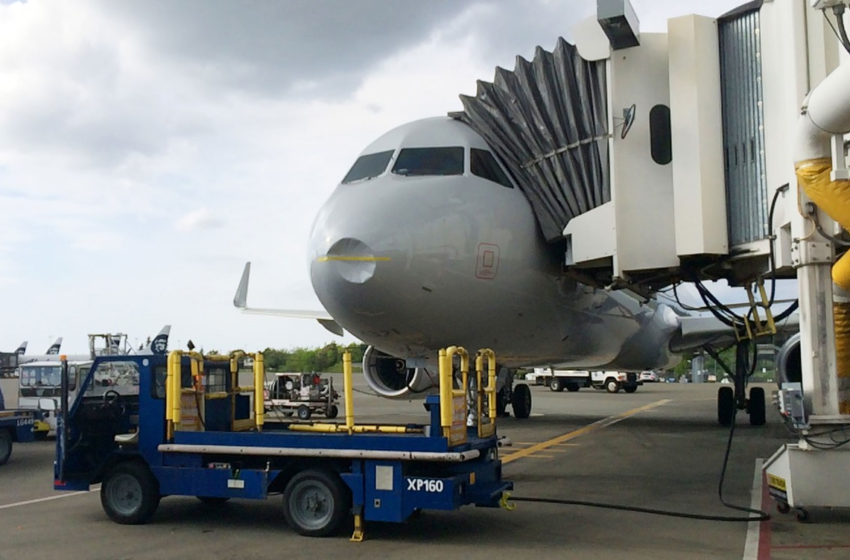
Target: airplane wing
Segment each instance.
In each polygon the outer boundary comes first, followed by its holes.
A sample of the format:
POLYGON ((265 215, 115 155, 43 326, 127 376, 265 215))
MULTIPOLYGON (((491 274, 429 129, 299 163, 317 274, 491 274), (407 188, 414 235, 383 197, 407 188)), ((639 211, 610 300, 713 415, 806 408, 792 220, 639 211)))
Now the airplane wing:
MULTIPOLYGON (((736 339, 734 331, 727 325, 712 315, 694 316, 679 317, 681 328, 679 332, 671 339, 670 348, 675 354, 699 348, 706 344, 725 345, 734 343, 736 339)), ((777 332, 795 331, 799 329, 799 317, 797 313, 793 313, 786 318, 776 324, 777 332)))
POLYGON ((251 263, 247 261, 242 276, 233 301, 235 307, 239 309, 244 313, 251 314, 306 319, 315 319, 325 328, 330 332, 339 336, 343 336, 344 332, 343 328, 339 325, 327 311, 296 310, 292 310, 261 308, 251 308, 247 306, 247 296, 251 263))

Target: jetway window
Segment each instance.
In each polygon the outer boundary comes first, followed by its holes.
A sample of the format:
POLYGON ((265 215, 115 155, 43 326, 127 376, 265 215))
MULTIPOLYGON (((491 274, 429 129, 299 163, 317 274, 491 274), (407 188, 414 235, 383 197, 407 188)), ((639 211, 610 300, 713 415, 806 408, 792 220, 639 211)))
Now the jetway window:
POLYGON ((472 148, 470 154, 470 170, 472 174, 483 178, 509 188, 513 188, 513 186, 505 173, 499 165, 492 153, 486 150, 472 148))
POLYGON ((407 148, 401 150, 392 171, 395 174, 407 176, 431 176, 462 175, 464 171, 464 147, 434 147, 432 148, 407 148))
POLYGON ((649 114, 651 153, 652 160, 661 165, 669 164, 672 160, 672 140, 670 110, 668 106, 659 104, 652 107, 649 114))
POLYGON ((357 181, 371 179, 376 177, 384 173, 393 154, 392 150, 388 151, 365 155, 358 158, 351 169, 341 182, 345 184, 357 181))

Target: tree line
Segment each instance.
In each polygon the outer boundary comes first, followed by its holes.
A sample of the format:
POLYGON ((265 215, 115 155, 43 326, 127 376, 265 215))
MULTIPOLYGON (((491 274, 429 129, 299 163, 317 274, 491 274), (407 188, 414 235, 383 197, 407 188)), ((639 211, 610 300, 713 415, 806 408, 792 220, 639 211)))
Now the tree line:
POLYGON ((282 349, 266 348, 263 352, 265 366, 268 371, 275 372, 342 372, 344 351, 351 352, 352 363, 356 368, 361 363, 363 355, 368 346, 364 344, 352 343, 345 346, 332 342, 320 348, 297 347, 288 349, 282 349))

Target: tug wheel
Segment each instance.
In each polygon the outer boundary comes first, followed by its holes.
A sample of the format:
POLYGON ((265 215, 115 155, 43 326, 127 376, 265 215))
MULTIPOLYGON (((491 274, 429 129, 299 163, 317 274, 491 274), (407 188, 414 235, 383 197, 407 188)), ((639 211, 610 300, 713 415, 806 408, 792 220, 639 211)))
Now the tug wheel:
POLYGON ((120 524, 144 524, 153 516, 159 504, 160 499, 159 486, 158 482, 146 465, 136 462, 124 462, 118 464, 109 471, 104 480, 101 489, 101 503, 109 518, 120 524))
POLYGON ((320 469, 309 469, 300 472, 293 477, 287 485, 284 492, 284 515, 288 524, 298 533, 305 536, 322 537, 336 534, 351 508, 350 492, 336 473, 320 469))
POLYGON ((310 408, 305 405, 300 405, 297 409, 297 415, 300 420, 309 420, 311 416, 311 412, 310 408))
POLYGON ((329 419, 333 419, 337 417, 339 412, 339 408, 335 405, 331 405, 327 408, 325 416, 329 419))
POLYGON ((781 514, 786 514, 790 512, 790 505, 784 502, 777 502, 776 507, 777 511, 781 514))
POLYGON ((13 443, 11 435, 9 431, 4 429, 0 429, 0 465, 5 464, 9 459, 11 455, 12 451, 13 443))

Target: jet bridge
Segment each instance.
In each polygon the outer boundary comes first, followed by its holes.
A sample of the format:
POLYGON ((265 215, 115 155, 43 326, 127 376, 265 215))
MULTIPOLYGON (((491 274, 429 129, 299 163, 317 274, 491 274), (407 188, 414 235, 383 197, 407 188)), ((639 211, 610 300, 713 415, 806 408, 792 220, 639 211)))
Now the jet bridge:
MULTIPOLYGON (((750 285, 768 278, 798 278, 801 334, 785 344, 783 356, 797 355, 796 379, 785 378, 778 400, 789 427, 799 435, 799 443, 785 447, 767 462, 768 482, 783 511, 795 506, 804 520, 806 506, 850 506, 850 492, 835 490, 836 476, 850 472, 847 429, 850 424, 850 257, 835 258, 848 244, 850 185, 846 137, 850 130, 850 62, 850 42, 843 22, 848 0, 755 0, 715 19, 694 15, 669 19, 666 33, 641 33, 629 0, 597 0, 598 14, 573 28, 574 45, 560 39, 552 53, 538 49, 532 62, 519 58, 512 72, 498 68, 493 83, 480 82, 476 97, 462 96, 464 112, 453 115, 478 131, 501 158, 529 199, 546 240, 563 246, 565 273, 596 287, 627 289, 645 295, 683 280, 725 279, 732 285, 750 285)), ((758 335, 744 318, 745 330, 733 324, 741 340, 758 335)), ((749 343, 739 342, 738 374, 749 368, 740 358, 749 343)), ((760 306, 751 299, 750 313, 756 314, 760 306)))
POLYGON ((780 188, 795 180, 789 162, 798 109, 808 85, 823 77, 836 43, 814 16, 808 29, 798 29, 807 9, 802 2, 751 2, 717 19, 693 15, 669 19, 667 33, 641 33, 628 0, 599 0, 598 14, 573 27, 574 45, 560 38, 552 52, 538 47, 532 62, 518 57, 514 71, 497 68, 493 83, 480 81, 476 96, 460 96, 465 110, 451 115, 475 128, 501 158, 530 201, 544 236, 550 243, 563 245, 565 268, 580 279, 601 287, 629 288, 643 294, 695 275, 704 279, 727 278, 734 284, 746 283, 768 271, 771 240, 776 239, 777 275, 792 278, 790 223, 797 202, 780 188), (611 35, 614 28, 629 36, 625 40, 611 35), (812 60, 827 59, 807 67, 806 51, 812 60))

